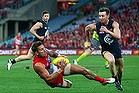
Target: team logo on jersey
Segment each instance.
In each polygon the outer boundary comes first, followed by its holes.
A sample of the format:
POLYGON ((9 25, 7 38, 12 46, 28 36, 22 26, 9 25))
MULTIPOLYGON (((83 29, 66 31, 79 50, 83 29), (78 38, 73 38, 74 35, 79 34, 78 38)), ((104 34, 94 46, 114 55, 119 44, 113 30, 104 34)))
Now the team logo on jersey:
POLYGON ((44 29, 47 29, 47 27, 44 27, 44 29))
POLYGON ((49 30, 47 29, 45 33, 45 37, 47 37, 49 34, 49 30))
POLYGON ((111 35, 107 34, 106 35, 104 38, 104 41, 110 45, 114 40, 113 40, 111 35))

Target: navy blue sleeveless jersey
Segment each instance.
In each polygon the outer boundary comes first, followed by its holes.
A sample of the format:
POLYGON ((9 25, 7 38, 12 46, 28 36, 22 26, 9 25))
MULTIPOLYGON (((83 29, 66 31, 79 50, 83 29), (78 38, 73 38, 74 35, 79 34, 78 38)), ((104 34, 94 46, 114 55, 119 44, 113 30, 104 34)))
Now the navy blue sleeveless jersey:
POLYGON ((118 40, 119 39, 115 38, 108 33, 104 32, 105 31, 100 31, 101 26, 106 26, 107 29, 111 31, 113 31, 113 29, 112 25, 114 21, 113 20, 109 20, 108 24, 107 25, 103 25, 101 22, 97 22, 96 25, 97 35, 98 33, 100 43, 102 47, 102 54, 104 51, 108 51, 113 54, 115 58, 122 58, 120 44, 119 46, 118 40))
MULTIPOLYGON (((45 32, 49 30, 49 27, 44 21, 40 20, 42 21, 38 21, 40 22, 44 25, 42 26, 44 27, 37 29, 36 33, 40 36, 45 36, 45 32)), ((33 42, 40 41, 42 41, 36 37, 35 37, 33 41, 33 42)))

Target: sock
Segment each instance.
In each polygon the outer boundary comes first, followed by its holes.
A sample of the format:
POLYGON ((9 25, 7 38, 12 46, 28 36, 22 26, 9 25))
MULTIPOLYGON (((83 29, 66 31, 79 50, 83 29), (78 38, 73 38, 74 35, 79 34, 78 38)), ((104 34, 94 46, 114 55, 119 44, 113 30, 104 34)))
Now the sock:
POLYGON ((78 62, 83 59, 87 56, 86 53, 84 53, 78 57, 76 61, 78 62))
POLYGON ((101 83, 107 80, 105 78, 101 78, 101 77, 97 75, 95 78, 95 80, 100 82, 101 83))
POLYGON ((11 62, 12 64, 16 63, 15 59, 14 58, 11 62))
POLYGON ((105 66, 107 66, 109 64, 107 60, 104 61, 105 66))
POLYGON ((118 76, 120 84, 121 84, 122 74, 122 72, 118 72, 118 76))

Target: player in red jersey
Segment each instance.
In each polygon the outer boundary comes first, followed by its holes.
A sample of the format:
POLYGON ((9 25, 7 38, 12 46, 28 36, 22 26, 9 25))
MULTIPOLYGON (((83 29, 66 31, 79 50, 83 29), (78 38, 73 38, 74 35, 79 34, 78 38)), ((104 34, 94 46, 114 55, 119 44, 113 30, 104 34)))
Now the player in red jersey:
POLYGON ((32 50, 35 54, 35 56, 33 62, 33 67, 35 71, 47 84, 53 88, 53 87, 57 87, 70 88, 72 85, 71 81, 64 79, 63 76, 71 75, 76 74, 81 74, 86 77, 86 78, 90 80, 94 80, 99 82, 104 85, 109 84, 111 84, 115 82, 115 79, 114 78, 110 78, 106 79, 107 78, 102 78, 91 71, 85 68, 78 65, 68 63, 68 64, 63 60, 61 60, 60 64, 57 65, 59 66, 54 66, 50 59, 50 57, 54 57, 54 58, 58 57, 58 54, 52 51, 49 51, 46 49, 41 41, 39 41, 35 42, 32 46, 32 50))
POLYGON ((21 45, 22 41, 22 37, 20 32, 18 32, 17 37, 16 35, 14 39, 15 43, 15 55, 18 56, 19 54, 19 49, 21 45))

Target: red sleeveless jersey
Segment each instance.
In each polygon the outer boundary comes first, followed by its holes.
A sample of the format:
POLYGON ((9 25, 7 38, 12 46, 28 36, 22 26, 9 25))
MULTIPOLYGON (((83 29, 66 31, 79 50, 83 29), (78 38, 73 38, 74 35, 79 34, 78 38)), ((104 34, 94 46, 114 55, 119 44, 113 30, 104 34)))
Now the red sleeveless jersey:
POLYGON ((45 57, 39 57, 35 55, 33 62, 33 64, 35 64, 39 62, 40 63, 44 64, 46 69, 49 69, 50 67, 50 62, 48 60, 48 55, 47 53, 45 57))
MULTIPOLYGON (((47 53, 45 57, 39 57, 35 56, 33 61, 33 65, 35 65, 37 63, 41 63, 45 65, 45 67, 47 70, 50 69, 51 61, 49 61, 49 57, 47 53)), ((63 84, 63 76, 64 72, 62 72, 57 78, 53 83, 52 81, 49 85, 46 81, 47 84, 53 88, 53 87, 60 86, 63 84)))

